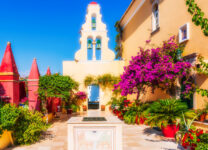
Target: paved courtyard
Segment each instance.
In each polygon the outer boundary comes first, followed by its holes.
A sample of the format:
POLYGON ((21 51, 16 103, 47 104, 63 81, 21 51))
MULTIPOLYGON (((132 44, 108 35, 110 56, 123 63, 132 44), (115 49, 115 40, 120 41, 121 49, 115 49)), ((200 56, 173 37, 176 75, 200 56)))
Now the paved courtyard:
MULTIPOLYGON (((137 149, 146 150, 174 150, 178 149, 176 144, 173 140, 164 138, 159 131, 154 130, 144 125, 131 125, 123 124, 123 150, 139 150, 137 149)), ((70 118, 66 115, 62 115, 60 119, 56 119, 55 121, 47 131, 42 137, 40 141, 32 145, 28 146, 22 146, 11 148, 13 147, 6 149, 9 150, 67 150, 67 144, 71 144, 69 143, 71 142, 67 143, 67 120, 70 118)), ((88 116, 92 116, 91 115, 90 113, 94 113, 95 112, 90 112, 89 111, 88 116)), ((105 115, 111 115, 109 114, 101 114, 102 116, 105 115)), ((80 114, 85 116, 87 115, 85 114, 80 114)))

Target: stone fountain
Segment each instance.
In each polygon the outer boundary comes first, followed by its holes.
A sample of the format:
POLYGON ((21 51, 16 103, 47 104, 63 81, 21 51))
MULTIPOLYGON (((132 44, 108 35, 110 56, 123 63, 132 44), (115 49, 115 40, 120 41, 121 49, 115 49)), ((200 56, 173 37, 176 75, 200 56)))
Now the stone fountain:
POLYGON ((68 150, 122 150, 122 123, 117 117, 110 115, 104 116, 91 112, 91 114, 85 117, 72 117, 68 122, 68 150))

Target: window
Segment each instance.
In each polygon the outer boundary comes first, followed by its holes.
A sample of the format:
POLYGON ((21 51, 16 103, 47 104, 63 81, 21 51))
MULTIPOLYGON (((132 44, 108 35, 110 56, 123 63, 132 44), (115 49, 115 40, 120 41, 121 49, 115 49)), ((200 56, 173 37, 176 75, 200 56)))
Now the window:
POLYGON ((185 42, 185 41, 189 40, 190 36, 189 38, 189 23, 187 23, 185 24, 179 28, 179 43, 185 42))
POLYGON ((101 60, 101 39, 97 38, 96 41, 96 60, 101 60))
POLYGON ((92 44, 92 39, 88 38, 87 43, 87 60, 93 60, 93 50, 92 47, 93 49, 92 44))
POLYGON ((158 1, 156 1, 153 3, 152 16, 152 30, 153 32, 157 30, 159 27, 159 14, 158 1))
POLYGON ((92 30, 96 30, 96 17, 92 17, 92 30))

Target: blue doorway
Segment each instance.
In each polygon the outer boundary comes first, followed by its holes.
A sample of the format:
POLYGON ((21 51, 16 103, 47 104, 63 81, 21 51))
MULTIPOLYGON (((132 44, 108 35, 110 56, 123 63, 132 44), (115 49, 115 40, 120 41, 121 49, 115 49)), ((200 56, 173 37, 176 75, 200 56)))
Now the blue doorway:
POLYGON ((99 101, 100 93, 100 89, 98 85, 90 85, 88 88, 89 93, 88 97, 89 95, 88 100, 88 109, 99 109, 99 101))

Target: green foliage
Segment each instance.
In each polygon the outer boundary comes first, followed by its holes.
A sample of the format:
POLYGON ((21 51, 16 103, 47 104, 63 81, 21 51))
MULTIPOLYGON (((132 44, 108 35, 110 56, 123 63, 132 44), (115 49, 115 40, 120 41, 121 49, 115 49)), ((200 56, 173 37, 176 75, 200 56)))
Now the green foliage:
POLYGON ((71 104, 70 107, 71 108, 73 112, 76 112, 81 109, 80 108, 79 106, 75 104, 71 104))
POLYGON ((111 105, 112 109, 115 109, 116 106, 119 106, 119 110, 122 110, 124 106, 123 104, 124 100, 127 100, 127 98, 123 96, 122 96, 118 98, 116 97, 112 97, 110 101, 106 104, 109 105, 111 105))
POLYGON ((14 106, 7 104, 0 108, 0 134, 1 135, 3 130, 12 131, 13 131, 18 119, 20 113, 19 109, 18 109, 13 105, 14 106))
POLYGON ((124 122, 128 124, 135 124, 136 118, 136 117, 138 114, 138 108, 135 103, 130 107, 128 107, 128 108, 124 115, 124 122))
POLYGON ((16 140, 16 144, 30 144, 35 142, 39 140, 41 133, 47 129, 47 126, 45 122, 42 118, 42 114, 38 112, 34 112, 34 113, 28 110, 21 107, 19 107, 20 112, 21 112, 19 117, 18 120, 17 124, 15 125, 14 136, 16 140))
MULTIPOLYGON (((208 63, 205 62, 203 57, 199 55, 198 57, 199 63, 197 66, 199 67, 195 67, 195 70, 198 72, 196 73, 202 74, 208 76, 208 63)), ((208 90, 206 89, 196 88, 196 92, 202 96, 202 97, 206 96, 204 97, 208 97, 208 90)))
POLYGON ((138 109, 137 110, 139 118, 140 117, 145 117, 147 114, 146 113, 148 109, 152 103, 151 102, 147 102, 145 103, 140 103, 137 105, 138 109))
POLYGON ((208 62, 207 64, 204 60, 204 57, 203 57, 199 55, 198 57, 198 61, 199 61, 198 67, 197 67, 194 69, 198 72, 197 73, 201 74, 208 75, 208 62))
POLYGON ((97 85, 97 82, 95 77, 91 75, 89 75, 85 77, 84 82, 85 87, 86 87, 93 84, 96 85, 97 85))
POLYGON ((120 22, 118 21, 116 22, 114 27, 115 27, 117 32, 116 39, 116 45, 115 49, 116 53, 116 59, 121 59, 122 57, 123 47, 121 42, 122 38, 122 33, 123 31, 121 25, 120 27, 120 22))
POLYGON ((114 76, 110 74, 103 74, 105 75, 101 75, 97 77, 97 79, 98 85, 102 86, 103 89, 109 87, 107 88, 112 88, 113 89, 115 84, 116 84, 120 81, 120 77, 114 76))
POLYGON ((11 106, 10 104, 5 104, 0 110, 1 115, 0 122, 0 128, 3 130, 13 131, 13 136, 15 140, 16 144, 30 144, 35 142, 39 140, 41 133, 47 129, 47 125, 43 119, 42 118, 42 114, 38 112, 32 112, 27 109, 20 107, 11 106))
POLYGON ((163 100, 159 100, 151 104, 147 111, 145 112, 148 114, 146 122, 152 126, 156 126, 161 128, 162 126, 166 126, 170 124, 177 124, 183 117, 183 112, 187 118, 191 118, 194 117, 195 113, 191 111, 188 111, 187 105, 179 100, 173 99, 165 99, 163 100))
POLYGON ((198 143, 196 148, 194 149, 197 150, 208 150, 208 143, 198 143))
POLYGON ((202 29, 205 36, 208 36, 208 19, 204 17, 204 13, 195 2, 195 0, 186 0, 186 4, 188 7, 188 12, 193 16, 192 19, 192 20, 196 26, 201 26, 201 30, 202 29))
POLYGON ((203 133, 205 134, 200 135, 199 140, 200 138, 200 142, 205 143, 207 143, 208 145, 208 133, 203 133))
POLYGON ((57 97, 61 98, 66 101, 69 99, 70 95, 70 91, 72 91, 74 89, 78 89, 78 83, 71 78, 72 77, 67 76, 63 76, 59 74, 55 74, 48 76, 49 75, 42 76, 40 77, 39 82, 39 86, 38 93, 41 100, 46 100, 46 98, 51 97, 57 97))
POLYGON ((96 77, 91 75, 87 76, 86 77, 84 80, 85 87, 86 87, 93 84, 96 85, 102 86, 100 87, 104 89, 107 88, 113 89, 115 84, 116 84, 120 81, 120 77, 109 74, 102 74, 104 75, 100 75, 96 77))
POLYGON ((202 96, 202 97, 206 96, 204 97, 208 97, 208 90, 204 89, 200 89, 198 88, 197 87, 196 92, 202 96))

